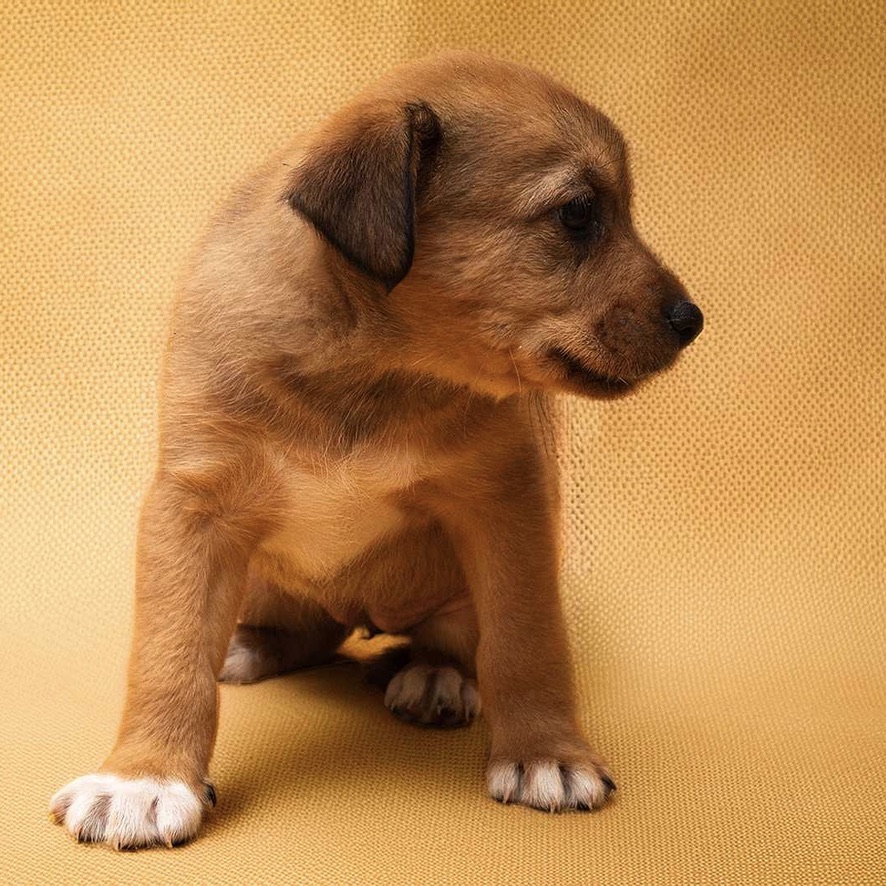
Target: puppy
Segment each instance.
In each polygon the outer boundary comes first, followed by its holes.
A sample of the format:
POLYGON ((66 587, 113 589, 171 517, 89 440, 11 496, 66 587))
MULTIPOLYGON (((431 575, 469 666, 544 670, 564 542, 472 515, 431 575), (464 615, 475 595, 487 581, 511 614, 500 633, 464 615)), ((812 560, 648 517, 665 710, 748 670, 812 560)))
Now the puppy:
POLYGON ((137 559, 135 628, 126 704, 116 746, 98 773, 75 779, 52 798, 51 814, 77 838, 125 848, 178 843, 194 836, 216 793, 206 777, 217 728, 217 679, 248 682, 328 659, 356 626, 411 637, 411 650, 386 688, 386 706, 404 719, 441 727, 468 723, 483 705, 493 738, 486 782, 493 798, 548 811, 601 807, 615 783, 580 733, 557 585, 556 480, 547 445, 546 395, 555 391, 605 399, 623 396, 669 365, 702 328, 702 314, 636 233, 631 220, 631 183, 624 140, 608 118, 550 79, 517 65, 459 52, 409 64, 368 89, 308 138, 276 156, 222 208, 189 265, 178 300, 163 372, 158 469, 141 515, 137 559))

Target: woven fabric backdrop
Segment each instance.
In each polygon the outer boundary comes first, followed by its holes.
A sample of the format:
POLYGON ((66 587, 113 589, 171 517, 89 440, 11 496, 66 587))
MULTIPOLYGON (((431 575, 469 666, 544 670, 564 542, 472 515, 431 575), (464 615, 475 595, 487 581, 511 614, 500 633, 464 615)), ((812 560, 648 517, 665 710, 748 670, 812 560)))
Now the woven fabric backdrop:
POLYGON ((0 883, 643 883, 886 883, 886 514, 886 123, 886 6, 858 3, 619 2, 340 0, 194 3, 9 1, 0 4, 0 281, 0 612, 0 883), (564 399, 566 522, 564 589, 588 734, 612 767, 620 789, 613 804, 597 814, 552 816, 493 803, 482 788, 486 727, 436 734, 396 722, 351 666, 308 672, 255 686, 222 688, 222 728, 212 769, 221 800, 199 841, 178 849, 123 854, 75 843, 47 820, 47 799, 62 782, 95 768, 110 747, 121 707, 129 639, 136 516, 155 454, 156 377, 176 275, 216 201, 294 131, 312 126, 369 80, 400 60, 451 46, 478 49, 532 64, 567 82, 613 116, 633 144, 638 226, 704 308, 708 327, 677 368, 631 400, 602 406, 564 399))

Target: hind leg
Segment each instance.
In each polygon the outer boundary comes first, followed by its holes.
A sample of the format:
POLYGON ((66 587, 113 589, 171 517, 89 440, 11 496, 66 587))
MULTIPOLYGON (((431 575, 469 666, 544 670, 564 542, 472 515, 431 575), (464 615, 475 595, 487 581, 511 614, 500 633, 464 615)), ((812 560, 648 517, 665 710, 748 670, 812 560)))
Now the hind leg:
POLYGON ((450 541, 438 524, 412 530, 390 542, 372 558, 360 564, 358 581, 367 602, 367 608, 381 630, 410 636, 411 644, 395 648, 370 664, 366 678, 385 692, 385 705, 399 718, 419 725, 445 727, 467 725, 481 709, 475 676, 475 657, 478 639, 477 620, 462 571, 450 541))
POLYGON ((385 705, 399 718, 419 725, 446 728, 468 725, 480 711, 480 698, 476 681, 474 660, 478 635, 476 618, 470 598, 463 598, 442 609, 409 631, 412 641, 407 654, 402 652, 398 668, 385 688, 385 705))
POLYGON ((219 680, 228 683, 252 683, 297 669, 330 662, 349 631, 313 601, 284 592, 272 582, 251 574, 248 595, 240 614, 239 623, 230 642, 219 680))

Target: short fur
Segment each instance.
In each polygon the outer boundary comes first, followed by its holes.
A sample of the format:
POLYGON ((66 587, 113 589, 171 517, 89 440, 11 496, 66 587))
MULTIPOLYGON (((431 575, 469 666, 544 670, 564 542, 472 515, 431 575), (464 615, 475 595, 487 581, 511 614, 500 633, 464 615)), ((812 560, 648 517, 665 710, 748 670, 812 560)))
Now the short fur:
POLYGON ((492 737, 488 788, 495 798, 548 809, 589 808, 602 804, 615 784, 580 734, 557 586, 556 479, 548 450, 546 395, 552 391, 607 398, 623 395, 669 364, 701 327, 701 316, 677 280, 639 239, 630 217, 631 185, 625 142, 609 120, 565 88, 523 67, 462 52, 410 64, 368 89, 309 137, 294 143, 265 166, 220 210, 189 266, 179 295, 163 371, 159 463, 139 527, 135 630, 126 706, 116 746, 98 775, 77 780, 54 796, 51 810, 77 837, 128 847, 173 842, 193 836, 214 793, 206 778, 217 726, 217 678, 245 682, 327 659, 356 626, 410 635, 413 649, 388 687, 386 703, 402 717, 433 726, 466 723, 479 709, 478 684, 492 737), (203 802, 188 805, 184 786, 203 802))

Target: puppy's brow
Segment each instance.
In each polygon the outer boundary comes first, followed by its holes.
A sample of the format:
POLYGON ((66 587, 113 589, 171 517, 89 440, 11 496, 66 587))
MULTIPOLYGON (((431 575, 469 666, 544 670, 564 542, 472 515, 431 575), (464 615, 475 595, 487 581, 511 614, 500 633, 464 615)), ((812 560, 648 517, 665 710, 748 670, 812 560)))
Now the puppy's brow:
POLYGON ((619 185, 619 164, 614 160, 601 157, 582 169, 581 174, 582 179, 596 189, 603 191, 615 191, 619 185))
POLYGON ((575 190, 576 181, 574 171, 570 169, 559 168, 544 175, 530 183, 520 196, 518 207, 519 211, 527 216, 531 216, 553 207, 563 200, 570 193, 575 190))
POLYGON ((518 208, 526 217, 534 217, 548 211, 590 191, 601 193, 617 192, 620 188, 620 161, 601 155, 592 162, 585 162, 555 170, 537 179, 522 193, 518 208))

